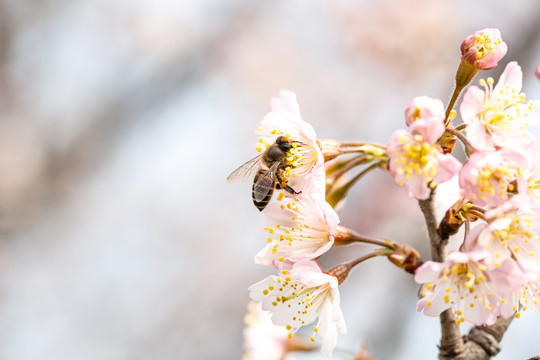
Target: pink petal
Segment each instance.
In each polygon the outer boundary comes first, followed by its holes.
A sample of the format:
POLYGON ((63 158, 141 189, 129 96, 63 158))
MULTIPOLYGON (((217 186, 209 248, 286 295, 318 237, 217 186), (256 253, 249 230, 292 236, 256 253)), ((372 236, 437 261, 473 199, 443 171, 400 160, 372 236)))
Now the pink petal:
POLYGON ((444 264, 437 262, 431 261, 427 261, 418 268, 415 272, 414 278, 415 282, 423 284, 424 283, 428 283, 435 282, 440 274, 444 267, 444 264))
POLYGON ((464 123, 468 124, 472 123, 477 114, 482 110, 485 94, 483 90, 475 86, 471 86, 466 92, 461 103, 460 108, 460 112, 463 119, 464 123))
POLYGON ((447 154, 447 155, 440 154, 437 158, 438 166, 438 170, 437 174, 434 178, 434 182, 437 184, 440 184, 449 180, 456 174, 458 173, 462 166, 461 162, 460 162, 451 155, 447 154))
POLYGON ((522 78, 523 76, 521 68, 515 61, 511 61, 513 62, 508 63, 505 69, 501 75, 497 84, 494 89, 495 94, 498 90, 508 86, 511 88, 515 89, 516 93, 520 93, 522 86, 522 78))

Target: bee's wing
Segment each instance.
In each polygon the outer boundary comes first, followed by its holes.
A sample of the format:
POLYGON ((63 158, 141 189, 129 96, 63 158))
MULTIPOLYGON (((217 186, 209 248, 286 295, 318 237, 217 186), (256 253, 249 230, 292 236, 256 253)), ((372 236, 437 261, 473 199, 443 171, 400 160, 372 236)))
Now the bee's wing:
POLYGON ((228 176, 226 181, 230 183, 231 182, 235 182, 241 180, 250 180, 255 176, 255 171, 258 167, 256 166, 259 164, 263 154, 259 154, 259 155, 243 164, 235 170, 228 176))
POLYGON ((274 190, 274 185, 276 172, 280 165, 280 161, 276 161, 267 171, 260 175, 258 175, 253 185, 253 193, 254 199, 258 202, 263 201, 270 192, 274 190))

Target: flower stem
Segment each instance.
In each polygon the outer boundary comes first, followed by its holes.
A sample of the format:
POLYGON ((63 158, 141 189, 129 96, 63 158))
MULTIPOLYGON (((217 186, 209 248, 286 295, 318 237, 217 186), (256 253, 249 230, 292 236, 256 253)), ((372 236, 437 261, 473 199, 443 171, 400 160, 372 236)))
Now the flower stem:
POLYGON ((450 118, 450 114, 453 109, 456 102, 461 92, 465 86, 462 86, 456 85, 450 101, 446 110, 445 116, 446 122, 445 120, 445 125, 447 128, 451 120, 450 118))
POLYGON ((365 154, 361 154, 351 159, 341 168, 333 173, 332 174, 333 181, 336 181, 343 175, 348 171, 349 171, 355 167, 361 165, 366 162, 367 157, 365 154))
POLYGON ((379 166, 382 162, 376 162, 371 165, 363 170, 343 186, 345 193, 359 180, 365 175, 379 166))
POLYGON ((485 220, 484 212, 479 211, 475 209, 472 209, 468 210, 468 213, 480 219, 485 220))
POLYGON ((371 238, 366 236, 362 235, 356 233, 350 229, 338 225, 335 235, 334 245, 345 245, 353 243, 353 242, 366 243, 380 246, 385 247, 391 250, 394 250, 394 247, 390 241, 371 238))
POLYGON ((469 158, 474 149, 474 148, 461 132, 457 131, 456 129, 448 128, 447 127, 446 131, 455 136, 464 144, 466 153, 469 158))
POLYGON ((351 269, 362 262, 374 257, 382 255, 381 254, 381 253, 377 251, 374 251, 358 258, 350 262, 345 264, 345 265, 351 269))
POLYGON ((377 161, 368 167, 363 170, 353 178, 345 184, 334 187, 330 187, 327 191, 326 197, 326 201, 333 207, 337 205, 347 194, 351 187, 361 178, 369 172, 380 166, 380 165, 384 163, 383 161, 377 161))
POLYGON ((362 262, 374 257, 384 255, 379 249, 372 252, 362 256, 350 262, 338 265, 326 272, 329 275, 333 276, 337 279, 339 284, 343 283, 343 282, 348 276, 351 270, 357 265, 362 262))
POLYGON ((364 151, 366 146, 370 146, 377 147, 381 149, 386 150, 386 146, 380 144, 367 142, 363 142, 359 143, 341 143, 340 145, 340 149, 350 151, 348 152, 353 152, 353 150, 360 151, 364 151))
POLYGON ((471 210, 473 210, 477 212, 478 213, 484 214, 486 210, 484 208, 477 205, 471 204, 472 205, 468 208, 471 210))

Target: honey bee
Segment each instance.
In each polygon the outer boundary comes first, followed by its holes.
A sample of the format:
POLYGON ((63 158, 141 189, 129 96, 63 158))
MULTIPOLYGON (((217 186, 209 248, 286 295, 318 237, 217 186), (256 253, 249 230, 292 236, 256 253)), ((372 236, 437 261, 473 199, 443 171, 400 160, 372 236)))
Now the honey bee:
POLYGON ((291 166, 286 159, 289 152, 293 147, 293 142, 284 136, 279 136, 274 143, 266 148, 266 150, 259 155, 243 164, 228 176, 227 182, 249 179, 254 175, 252 190, 252 199, 256 207, 261 211, 267 206, 273 194, 274 188, 283 189, 292 194, 300 194, 287 185, 287 181, 281 176, 282 172, 291 166))

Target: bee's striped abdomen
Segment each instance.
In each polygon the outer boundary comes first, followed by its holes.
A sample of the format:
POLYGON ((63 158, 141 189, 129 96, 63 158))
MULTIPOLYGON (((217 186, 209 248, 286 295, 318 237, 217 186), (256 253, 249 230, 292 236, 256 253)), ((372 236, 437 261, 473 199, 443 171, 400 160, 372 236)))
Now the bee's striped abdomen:
POLYGON ((270 200, 272 196, 275 185, 275 176, 270 176, 264 169, 259 169, 254 179, 254 183, 252 187, 252 198, 255 206, 261 211, 266 207, 270 200))

